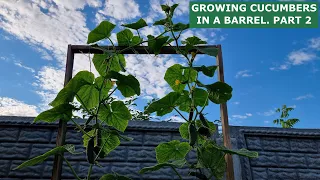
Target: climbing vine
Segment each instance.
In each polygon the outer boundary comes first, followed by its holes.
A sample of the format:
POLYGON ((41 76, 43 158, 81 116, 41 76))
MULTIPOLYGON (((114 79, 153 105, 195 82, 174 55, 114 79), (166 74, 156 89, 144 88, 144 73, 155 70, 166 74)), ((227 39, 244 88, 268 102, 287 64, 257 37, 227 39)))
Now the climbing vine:
MULTIPOLYGON (((121 25, 126 28, 116 34, 118 46, 126 47, 120 50, 116 49, 113 40, 109 37, 116 26, 110 22, 104 21, 89 33, 87 42, 91 47, 102 50, 104 54, 95 54, 92 61, 100 76, 95 77, 93 73, 88 71, 80 71, 75 75, 50 104, 52 108, 39 114, 34 120, 35 123, 40 121, 52 123, 59 119, 66 121, 71 121, 82 134, 83 144, 89 165, 87 176, 85 179, 89 180, 94 166, 99 166, 99 160, 104 158, 120 144, 120 140, 129 141, 133 139, 123 135, 132 116, 124 101, 113 99, 112 95, 117 91, 125 97, 140 96, 140 83, 133 75, 124 75, 126 61, 123 52, 130 49, 134 51, 134 47, 147 43, 151 54, 159 55, 162 46, 171 46, 181 55, 185 58, 187 65, 175 64, 167 69, 164 78, 173 91, 163 97, 148 104, 142 116, 154 113, 158 116, 163 116, 175 111, 186 121, 179 127, 180 135, 185 141, 175 140, 160 144, 155 148, 157 164, 151 167, 145 167, 138 172, 142 174, 168 167, 172 168, 180 179, 183 179, 176 169, 186 167, 190 169, 189 175, 202 179, 209 179, 213 177, 221 179, 225 173, 226 163, 223 157, 227 154, 236 154, 249 157, 257 157, 257 153, 242 149, 234 151, 219 145, 211 138, 216 129, 214 124, 206 119, 203 110, 211 103, 219 104, 227 102, 232 96, 232 87, 222 82, 216 82, 212 84, 203 84, 198 77, 200 73, 210 78, 214 76, 217 66, 195 65, 195 59, 198 53, 216 57, 219 50, 213 47, 200 48, 199 46, 208 43, 195 36, 187 37, 184 41, 180 41, 181 32, 189 28, 189 24, 173 23, 174 12, 178 4, 172 6, 160 5, 167 17, 155 22, 153 26, 162 26, 163 32, 156 36, 148 35, 146 40, 140 35, 139 30, 147 26, 146 22, 142 19, 130 24, 121 25), (86 120, 85 124, 80 124, 73 119, 73 112, 81 112, 86 120), (115 48, 105 49, 95 43, 106 39, 115 48), (193 151, 197 154, 197 160, 193 162, 188 161, 185 156, 193 151), (75 106, 75 102, 79 102, 81 106, 75 106), (136 32, 135 36, 132 31, 136 32)), ((62 154, 66 152, 74 154, 84 152, 76 152, 74 145, 67 144, 63 146, 59 146, 41 155, 27 161, 18 166, 17 169, 41 163, 49 157, 56 154, 61 155, 73 173, 76 179, 81 179, 74 170, 70 163, 62 154)), ((103 175, 100 180, 130 179, 116 173, 103 175)))

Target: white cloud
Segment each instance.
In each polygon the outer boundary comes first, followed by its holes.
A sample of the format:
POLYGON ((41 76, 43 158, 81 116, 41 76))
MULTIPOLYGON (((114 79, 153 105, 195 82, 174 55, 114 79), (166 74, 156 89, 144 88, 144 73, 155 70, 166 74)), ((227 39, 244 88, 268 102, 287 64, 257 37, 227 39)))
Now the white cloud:
POLYGON ((19 67, 23 68, 33 73, 36 71, 32 68, 24 65, 20 62, 15 62, 14 64, 19 67))
POLYGON ((244 115, 231 115, 232 119, 231 117, 231 120, 238 119, 247 119, 247 118, 252 116, 252 114, 251 113, 247 113, 244 115))
POLYGON ((253 76, 252 73, 251 75, 249 70, 244 70, 242 71, 238 71, 235 76, 235 78, 244 77, 249 77, 253 76))
POLYGON ((307 52, 302 50, 297 50, 299 51, 293 51, 288 55, 288 59, 291 64, 294 65, 299 65, 304 64, 311 61, 315 60, 316 56, 317 55, 311 52, 307 52))
POLYGON ((290 108, 296 108, 296 105, 291 105, 293 106, 287 106, 290 108))
POLYGON ((184 119, 179 116, 172 116, 168 118, 164 121, 177 122, 186 122, 184 119))
POLYGON ((275 113, 276 109, 272 109, 274 110, 271 109, 271 110, 260 113, 259 111, 257 114, 263 116, 271 116, 275 114, 276 112, 275 113))
POLYGON ((136 77, 139 81, 143 96, 147 95, 150 96, 154 95, 159 98, 163 97, 169 89, 167 84, 164 79, 164 75, 166 71, 166 69, 176 63, 178 61, 172 57, 174 56, 166 55, 155 56, 153 55, 126 55, 127 69, 128 72, 136 77))
POLYGON ((36 108, 36 106, 32 105, 25 104, 24 102, 14 99, 7 97, 0 97, 0 115, 3 116, 35 116, 38 114, 36 108))
POLYGON ((269 124, 271 122, 267 120, 264 121, 265 124, 269 124))
POLYGON ((251 117, 253 115, 250 113, 246 113, 246 116, 251 117))
POLYGON ((236 102, 232 102, 232 104, 237 105, 239 105, 241 103, 237 101, 236 102))
POLYGON ((273 67, 269 68, 271 71, 284 70, 288 70, 290 68, 290 64, 288 63, 284 64, 283 64, 277 67, 273 67))
POLYGON ((316 37, 318 38, 314 38, 310 39, 309 43, 310 41, 310 46, 309 44, 310 48, 312 48, 318 50, 320 50, 320 37, 316 37))
MULTIPOLYGON (((65 65, 67 44, 85 44, 89 30, 86 26, 86 20, 85 16, 81 11, 87 4, 94 7, 99 6, 99 1, 79 0, 66 1, 56 0, 54 1, 2 1, 0 5, 0 16, 2 20, 0 22, 0 28, 17 38, 25 42, 38 52, 39 52, 42 58, 48 60, 56 60, 58 67, 45 66, 38 72, 36 77, 37 81, 32 85, 36 85, 40 88, 36 92, 43 98, 41 103, 46 103, 54 98, 54 96, 63 86, 65 65)), ((80 56, 75 56, 74 70, 75 70, 74 74, 80 70, 84 70, 89 69, 88 57, 80 56)), ((17 63, 18 66, 34 71, 25 66, 25 68, 21 63, 17 63)))
POLYGON ((105 16, 109 16, 117 20, 122 20, 133 19, 141 15, 141 13, 139 9, 139 4, 138 4, 133 0, 105 0, 104 8, 103 9, 98 11, 98 14, 102 16, 105 15, 105 16))
POLYGON ((315 97, 311 94, 305 94, 307 95, 302 95, 292 99, 296 100, 301 100, 313 98, 315 97))
MULTIPOLYGON (((320 37, 314 37, 316 38, 312 38, 308 41, 308 45, 306 48, 302 48, 298 50, 295 50, 289 53, 287 57, 287 59, 283 64, 268 68, 272 71, 282 70, 286 70, 290 69, 291 66, 296 66, 306 64, 318 59, 320 58, 317 55, 315 50, 320 50, 320 37)), ((316 72, 318 70, 313 68, 312 73, 316 72)))

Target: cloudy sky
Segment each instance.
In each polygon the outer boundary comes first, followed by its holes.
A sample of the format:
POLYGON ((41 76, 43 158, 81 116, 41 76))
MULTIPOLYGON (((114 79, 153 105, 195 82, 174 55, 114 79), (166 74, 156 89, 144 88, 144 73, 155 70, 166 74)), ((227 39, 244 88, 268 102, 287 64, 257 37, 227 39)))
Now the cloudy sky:
MULTIPOLYGON (((104 19, 119 25, 124 23, 133 22, 142 17, 150 24, 164 16, 161 11, 160 4, 165 3, 179 3, 180 5, 176 11, 176 21, 188 22, 188 0, 127 0, 22 0, 18 1, 10 0, 0 0, 0 115, 36 116, 40 112, 48 108, 48 104, 62 87, 64 75, 67 44, 85 44, 88 32, 104 19)), ((319 113, 320 105, 319 101, 320 93, 319 73, 320 41, 320 33, 319 29, 191 29, 184 32, 182 38, 196 35, 211 44, 222 44, 225 70, 225 81, 234 88, 232 99, 228 103, 230 123, 234 125, 261 126, 274 126, 271 121, 276 118, 275 109, 285 104, 296 108, 291 115, 302 120, 296 127, 305 128, 320 128, 319 113)), ((183 63, 178 56, 163 56, 155 57, 151 55, 141 56, 131 55, 126 57, 129 72, 137 77, 141 83, 142 93, 142 98, 138 101, 139 107, 143 107, 150 98, 155 97, 159 98, 171 91, 163 79, 166 68, 176 63, 183 63)), ((81 54, 75 57, 75 72, 82 70, 89 70, 89 57, 81 54)), ((219 109, 217 105, 210 105, 205 112, 210 112, 209 120, 219 119, 219 109)), ((145 36, 149 34, 157 35, 162 32, 156 27, 146 27, 140 31, 145 36)), ((200 64, 215 64, 215 59, 204 56, 196 61, 200 64)), ((113 33, 111 38, 116 39, 113 33)), ((208 82, 214 81, 207 78, 208 82)), ((118 27, 115 32, 119 31, 118 27)))

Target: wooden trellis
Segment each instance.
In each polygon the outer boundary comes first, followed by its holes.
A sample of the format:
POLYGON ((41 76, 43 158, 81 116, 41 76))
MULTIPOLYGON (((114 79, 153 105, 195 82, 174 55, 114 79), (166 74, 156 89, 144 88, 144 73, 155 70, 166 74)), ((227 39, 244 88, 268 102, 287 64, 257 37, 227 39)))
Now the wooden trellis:
MULTIPOLYGON (((74 54, 78 54, 82 53, 87 54, 103 54, 103 51, 92 47, 88 45, 68 45, 67 57, 65 74, 64 87, 72 79, 72 75, 74 62, 74 54)), ((229 133, 229 126, 228 119, 227 104, 220 104, 220 115, 222 124, 223 140, 224 144, 227 148, 231 149, 231 143, 229 133)), ((121 54, 152 54, 152 50, 146 46, 141 46, 130 48, 119 46, 114 47, 112 46, 100 46, 100 48, 105 50, 112 49, 114 52, 114 48, 117 50, 124 50, 121 54)), ((222 50, 221 45, 212 45, 208 46, 197 46, 200 48, 206 48, 211 47, 218 48, 218 54, 216 58, 216 62, 218 67, 218 80, 224 83, 224 74, 223 63, 222 50)), ((52 180, 61 180, 62 166, 63 158, 59 155, 55 155, 52 173, 52 180)), ((67 124, 65 121, 59 120, 58 132, 56 142, 56 146, 61 146, 65 144, 65 140, 67 128, 67 124)), ((234 180, 233 160, 231 155, 227 154, 226 157, 227 168, 226 173, 226 180, 234 180)), ((174 48, 175 47, 166 46, 161 48, 160 54, 178 54, 174 48)), ((184 51, 184 46, 179 47, 184 51)), ((201 54, 200 52, 197 54, 201 54)))

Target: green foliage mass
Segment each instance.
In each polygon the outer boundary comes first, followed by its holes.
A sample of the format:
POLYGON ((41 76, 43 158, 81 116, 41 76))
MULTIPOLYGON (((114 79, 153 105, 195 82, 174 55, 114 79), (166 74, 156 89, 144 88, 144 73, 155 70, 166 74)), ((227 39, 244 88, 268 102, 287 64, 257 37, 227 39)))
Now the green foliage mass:
MULTIPOLYGON (((205 118, 203 111, 210 102, 216 104, 226 103, 232 96, 232 87, 222 82, 217 82, 210 84, 204 84, 200 82, 199 73, 201 73, 209 78, 213 77, 217 68, 215 65, 207 66, 194 64, 198 53, 216 57, 219 49, 209 46, 203 47, 199 46, 208 43, 195 36, 189 37, 180 42, 180 36, 183 31, 189 28, 189 24, 174 23, 173 19, 175 10, 179 4, 173 5, 160 5, 166 16, 166 18, 157 21, 152 25, 159 26, 164 31, 157 36, 149 35, 145 37, 140 35, 139 30, 149 25, 141 18, 136 22, 121 25, 126 28, 116 33, 117 41, 119 48, 104 49, 97 44, 101 41, 107 39, 114 47, 115 43, 109 38, 116 26, 108 21, 103 21, 89 33, 87 43, 92 44, 92 48, 102 49, 103 54, 95 54, 92 60, 95 68, 99 74, 97 78, 91 71, 79 71, 58 94, 50 104, 52 108, 39 114, 34 120, 34 122, 42 121, 51 123, 60 119, 66 121, 72 121, 78 130, 82 133, 83 145, 86 149, 87 158, 90 165, 86 179, 89 180, 94 166, 99 166, 99 160, 107 156, 120 145, 121 140, 128 141, 132 139, 123 135, 128 125, 128 121, 132 119, 132 111, 126 106, 133 104, 118 100, 113 97, 114 92, 119 91, 123 97, 131 98, 141 95, 140 82, 131 74, 124 75, 126 62, 123 52, 130 49, 134 51, 134 48, 144 43, 148 45, 149 53, 157 55, 161 53, 164 46, 169 46, 186 59, 186 65, 175 64, 168 68, 164 75, 164 79, 173 90, 162 98, 151 102, 146 106, 145 111, 134 115, 134 117, 139 117, 143 120, 153 113, 159 116, 163 116, 172 112, 177 112, 185 121, 179 128, 180 136, 190 142, 175 140, 168 142, 161 143, 155 148, 157 164, 153 166, 144 168, 139 171, 140 174, 156 171, 162 168, 169 167, 182 179, 176 168, 189 167, 191 171, 188 175, 209 179, 214 176, 217 180, 222 178, 226 168, 225 154, 235 154, 252 158, 257 157, 257 153, 243 149, 239 150, 231 150, 216 144, 212 137, 216 130, 216 126, 205 118), (81 112, 87 120, 85 124, 80 124, 73 119, 73 112, 81 112), (197 159, 196 164, 192 164, 186 160, 186 156, 192 151, 196 151, 197 159), (206 171, 196 171, 199 169, 206 169, 206 171)), ((62 156, 74 175, 76 179, 80 179, 67 159, 63 157, 64 152, 76 153, 73 145, 64 145, 55 148, 43 154, 21 164, 18 169, 37 164, 42 162, 52 155, 58 155, 62 156)), ((101 176, 100 180, 126 180, 130 178, 114 173, 101 176)), ((286 118, 290 109, 283 109, 281 118, 286 118)), ((276 121, 282 123, 282 119, 276 121)))

